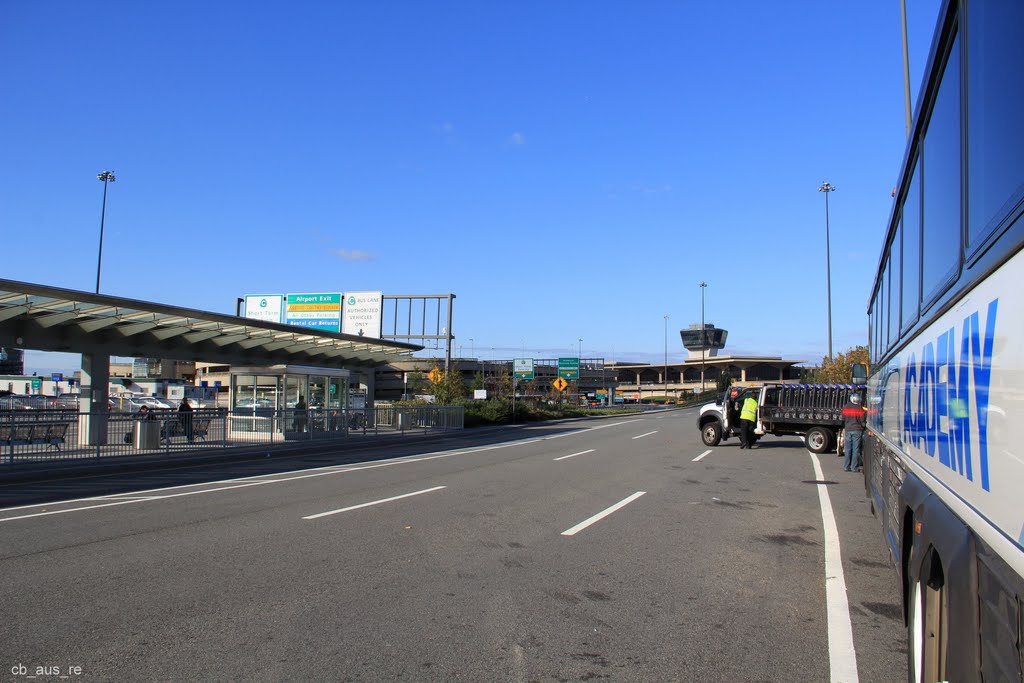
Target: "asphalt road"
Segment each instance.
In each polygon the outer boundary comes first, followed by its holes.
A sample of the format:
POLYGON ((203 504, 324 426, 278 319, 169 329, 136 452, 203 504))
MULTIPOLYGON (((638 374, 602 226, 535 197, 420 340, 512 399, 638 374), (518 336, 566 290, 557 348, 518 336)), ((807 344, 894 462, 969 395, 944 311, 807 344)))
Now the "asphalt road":
POLYGON ((860 474, 842 472, 840 458, 808 454, 799 440, 764 438, 755 450, 739 450, 736 440, 708 450, 699 440, 692 409, 483 433, 431 444, 404 443, 386 451, 266 460, 0 488, 0 639, 0 680, 187 681, 671 681, 905 681, 906 643, 895 572, 890 568, 878 521, 870 512, 860 474), (827 492, 837 536, 823 520, 821 489, 827 492))

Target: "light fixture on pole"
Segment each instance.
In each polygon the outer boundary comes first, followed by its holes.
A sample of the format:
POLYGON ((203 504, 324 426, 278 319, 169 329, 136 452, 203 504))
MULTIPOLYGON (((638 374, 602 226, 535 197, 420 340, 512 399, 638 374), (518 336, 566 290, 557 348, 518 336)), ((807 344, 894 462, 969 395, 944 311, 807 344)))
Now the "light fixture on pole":
POLYGON ((828 359, 831 360, 833 356, 832 339, 831 308, 830 252, 829 217, 829 204, 828 199, 829 193, 835 191, 836 187, 827 182, 823 182, 818 190, 825 193, 826 213, 826 269, 827 291, 827 314, 828 334, 827 338, 828 344, 828 359))
POLYGON ((667 322, 669 317, 666 313, 663 317, 664 321, 664 386, 665 390, 664 393, 667 399, 668 393, 668 382, 667 359, 667 322))
POLYGON ((97 268, 96 289, 97 295, 100 290, 100 278, 102 259, 103 238, 104 234, 105 210, 108 183, 116 181, 114 173, 110 171, 105 171, 97 175, 97 179, 104 183, 103 198, 101 214, 101 224, 99 240, 99 248, 97 268))
POLYGON ((707 283, 702 281, 699 285, 701 292, 701 388, 700 390, 703 394, 705 386, 705 348, 707 344, 705 322, 705 314, 704 291, 707 287, 707 283))

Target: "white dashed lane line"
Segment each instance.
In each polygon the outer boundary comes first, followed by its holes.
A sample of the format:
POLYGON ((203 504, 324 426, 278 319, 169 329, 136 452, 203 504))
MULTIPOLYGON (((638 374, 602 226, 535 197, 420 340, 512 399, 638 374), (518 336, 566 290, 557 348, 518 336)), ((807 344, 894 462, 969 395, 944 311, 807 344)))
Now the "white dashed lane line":
POLYGON ((427 489, 400 495, 338 509, 303 517, 304 520, 311 520, 327 516, 350 511, 414 496, 436 491, 446 488, 446 486, 438 486, 427 489))
POLYGON ((645 494, 645 491, 639 491, 597 514, 561 533, 562 536, 572 536, 604 518, 627 505, 645 494))
POLYGON ((692 461, 695 462, 699 461, 711 453, 713 451, 709 449, 703 453, 693 459, 692 461))
POLYGON ((656 431, 653 431, 636 436, 632 437, 632 440, 640 439, 641 438, 658 433, 658 430, 654 430, 656 431))
POLYGON ((554 461, 558 461, 590 453, 595 452, 595 449, 589 449, 584 451, 572 454, 559 457, 553 459, 554 461))

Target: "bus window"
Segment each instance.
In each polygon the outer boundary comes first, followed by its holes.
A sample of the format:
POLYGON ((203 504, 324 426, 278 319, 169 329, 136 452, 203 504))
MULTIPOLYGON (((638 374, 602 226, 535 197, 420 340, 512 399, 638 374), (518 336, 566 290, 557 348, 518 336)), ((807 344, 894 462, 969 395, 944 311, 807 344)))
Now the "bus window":
POLYGON ((951 277, 958 269, 961 249, 960 132, 960 78, 959 37, 953 42, 924 141, 923 243, 921 259, 923 298, 926 302, 932 301, 949 282, 951 277))
POLYGON ((919 164, 915 163, 911 181, 903 207, 903 260, 902 269, 901 310, 902 330, 908 330, 918 318, 920 294, 920 185, 919 164))
POLYGON ((1024 4, 1014 0, 986 0, 986 2, 970 2, 967 6, 967 30, 969 39, 967 48, 968 104, 967 146, 968 150, 968 244, 974 249, 998 226, 1024 194, 1024 126, 1020 126, 1020 114, 1024 107, 1024 91, 1019 87, 1021 70, 1024 66, 1024 42, 1020 38, 1020 27, 1024 25, 1024 4))

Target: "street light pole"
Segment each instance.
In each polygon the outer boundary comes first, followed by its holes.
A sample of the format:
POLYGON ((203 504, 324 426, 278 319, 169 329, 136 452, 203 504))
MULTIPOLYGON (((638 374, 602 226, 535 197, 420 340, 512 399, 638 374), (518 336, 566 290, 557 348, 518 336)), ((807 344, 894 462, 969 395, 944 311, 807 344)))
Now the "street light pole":
POLYGON ((584 394, 583 387, 582 349, 582 338, 578 338, 578 362, 577 395, 577 404, 579 403, 580 397, 584 394))
POLYGON ((705 349, 706 343, 705 314, 704 291, 707 287, 707 283, 702 281, 699 285, 701 292, 701 378, 701 393, 704 393, 705 383, 705 349))
POLYGON ((830 193, 836 190, 835 186, 830 185, 828 182, 823 182, 818 190, 825 193, 826 213, 826 265, 827 295, 828 353, 828 359, 831 360, 833 356, 832 339, 831 308, 830 251, 829 208, 828 198, 830 193))
POLYGON ((110 171, 105 171, 97 175, 97 179, 104 183, 103 198, 101 214, 101 224, 99 240, 99 247, 97 268, 96 289, 97 295, 100 290, 100 279, 105 217, 105 207, 108 183, 116 181, 114 173, 110 171))
POLYGON ((669 317, 666 313, 663 317, 664 323, 664 393, 667 400, 668 392, 668 382, 667 359, 667 322, 669 317))

